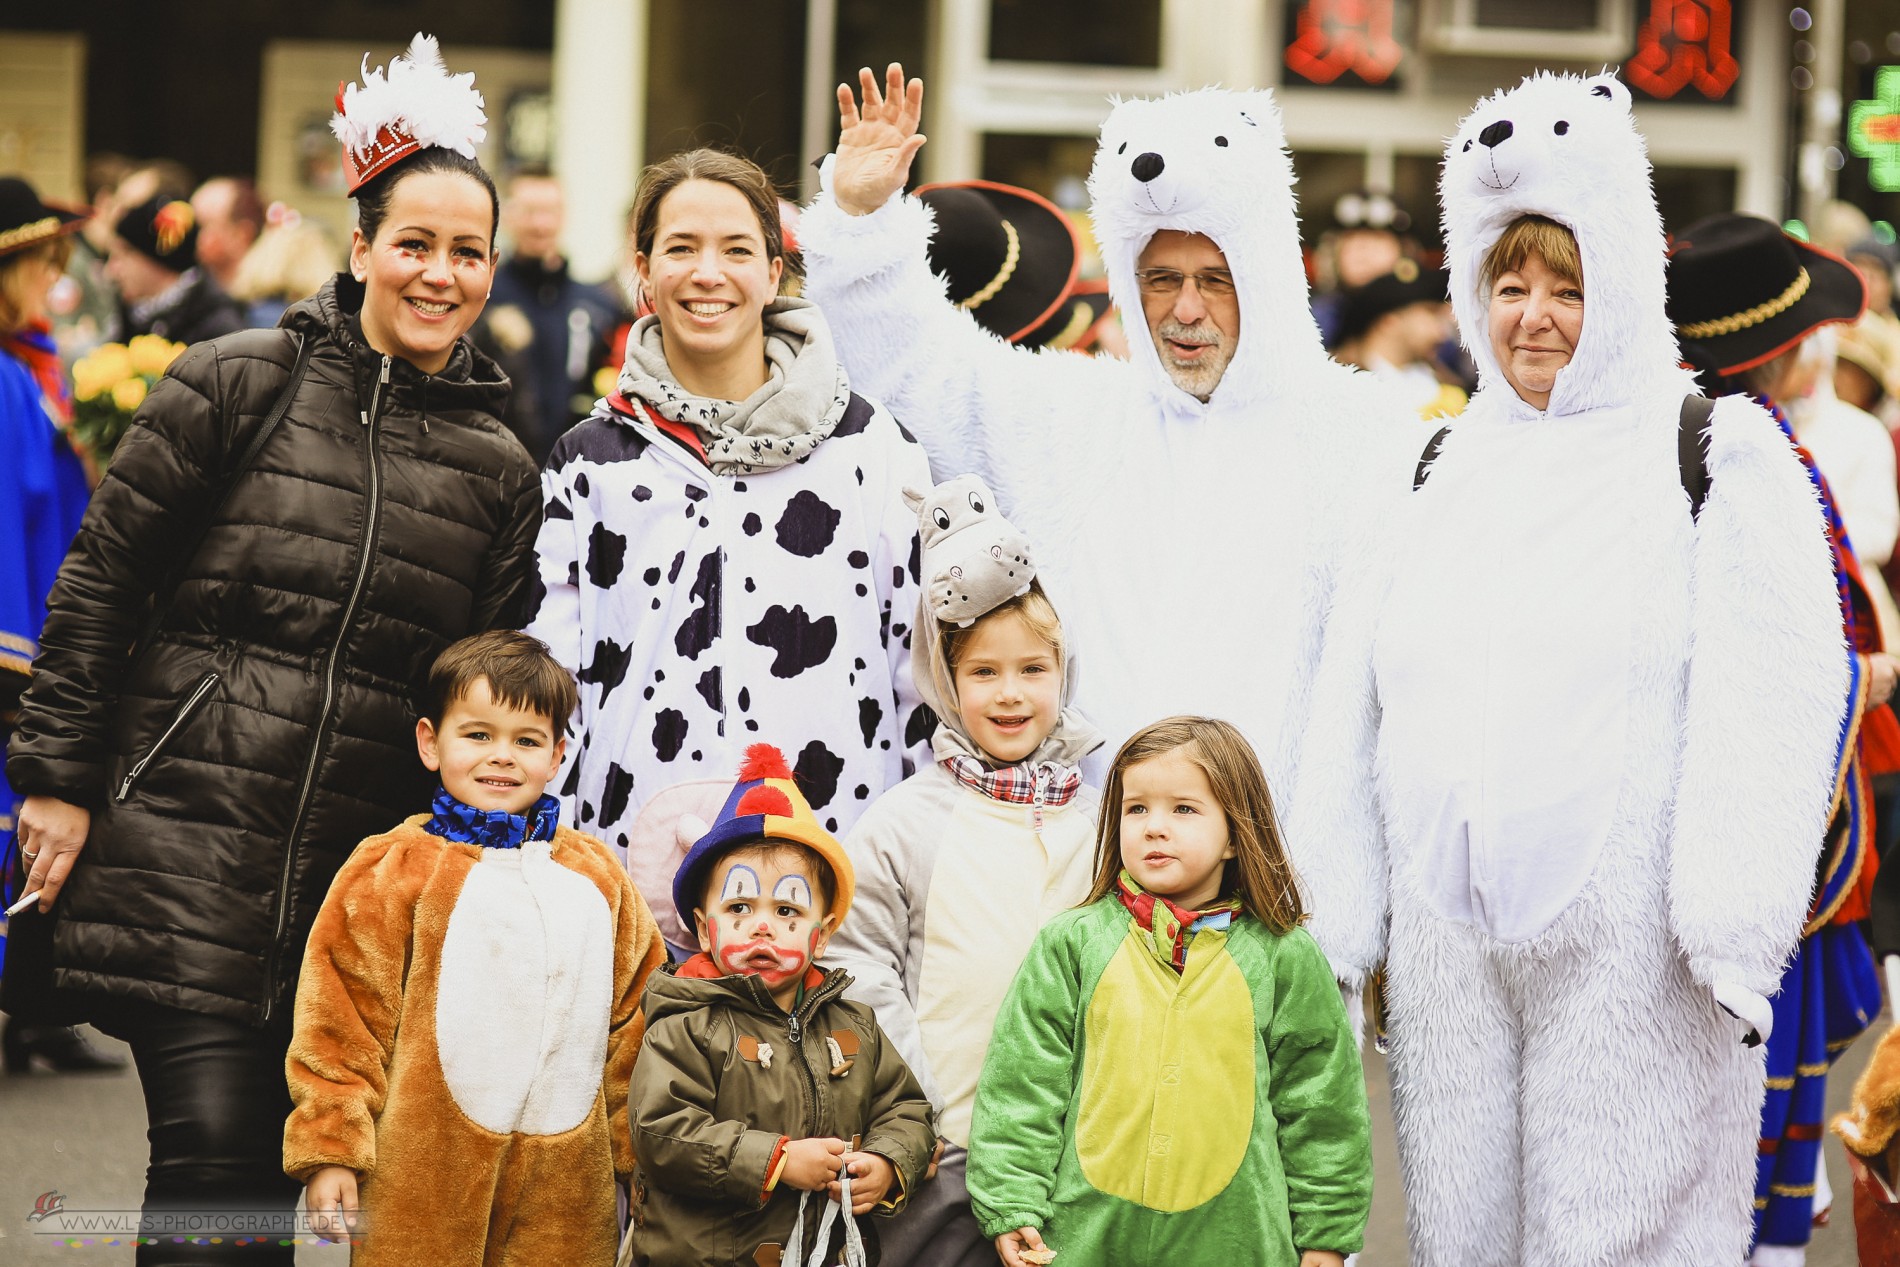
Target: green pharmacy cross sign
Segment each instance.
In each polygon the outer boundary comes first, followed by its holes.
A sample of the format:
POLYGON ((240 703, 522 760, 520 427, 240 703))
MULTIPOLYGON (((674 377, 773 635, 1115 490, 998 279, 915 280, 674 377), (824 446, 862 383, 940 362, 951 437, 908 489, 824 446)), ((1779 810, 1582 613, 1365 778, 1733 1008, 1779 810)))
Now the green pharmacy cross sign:
POLYGON ((1870 160, 1869 181, 1873 187, 1883 192, 1900 191, 1900 66, 1882 66, 1876 74, 1874 99, 1853 102, 1850 106, 1847 133, 1848 146, 1853 155, 1870 160))

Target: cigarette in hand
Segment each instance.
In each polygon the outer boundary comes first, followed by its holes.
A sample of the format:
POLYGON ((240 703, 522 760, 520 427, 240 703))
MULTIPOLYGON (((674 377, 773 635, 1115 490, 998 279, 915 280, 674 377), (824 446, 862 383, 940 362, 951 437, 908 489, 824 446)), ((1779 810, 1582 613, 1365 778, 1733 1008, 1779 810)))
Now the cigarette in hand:
POLYGON ((41 896, 41 890, 34 890, 28 893, 17 902, 6 909, 5 915, 10 918, 20 913, 38 901, 41 896))

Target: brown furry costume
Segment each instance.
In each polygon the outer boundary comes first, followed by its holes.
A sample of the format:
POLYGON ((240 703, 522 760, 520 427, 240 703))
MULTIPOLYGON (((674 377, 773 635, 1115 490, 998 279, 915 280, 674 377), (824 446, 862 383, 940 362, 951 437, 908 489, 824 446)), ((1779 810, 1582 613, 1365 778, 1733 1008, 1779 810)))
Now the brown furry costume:
POLYGON ((325 1165, 345 1165, 359 1173, 364 1239, 353 1250, 354 1265, 612 1263, 617 1241, 614 1180, 634 1168, 626 1115, 629 1080, 645 1027, 639 1001, 649 975, 665 956, 648 908, 609 849, 570 828, 517 849, 485 849, 431 835, 419 816, 360 844, 336 878, 311 933, 296 1003, 296 1027, 286 1066, 295 1107, 285 1129, 285 1172, 303 1181, 325 1165))

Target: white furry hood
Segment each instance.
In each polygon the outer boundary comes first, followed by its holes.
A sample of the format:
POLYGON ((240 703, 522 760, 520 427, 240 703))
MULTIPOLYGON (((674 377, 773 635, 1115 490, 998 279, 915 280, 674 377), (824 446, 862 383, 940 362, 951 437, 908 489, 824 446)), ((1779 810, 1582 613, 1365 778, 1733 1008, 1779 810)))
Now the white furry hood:
POLYGON ((1678 346, 1665 309, 1665 237, 1653 193, 1645 144, 1634 123, 1629 90, 1612 75, 1585 77, 1541 72, 1478 103, 1448 144, 1441 183, 1453 303, 1463 342, 1479 367, 1481 392, 1511 398, 1511 412, 1534 412, 1515 397, 1490 348, 1480 267, 1487 252, 1512 221, 1525 214, 1540 214, 1568 226, 1577 236, 1583 266, 1584 320, 1574 358, 1558 375, 1546 413, 1558 415, 1629 404, 1680 378, 1678 346))
POLYGON ((1143 304, 1134 277, 1137 258, 1157 230, 1171 229, 1208 235, 1222 250, 1234 275, 1241 308, 1241 329, 1235 355, 1210 402, 1204 405, 1172 384, 1147 333, 1138 325, 1129 341, 1133 361, 1155 377, 1171 411, 1196 416, 1206 410, 1250 403, 1287 391, 1290 380, 1311 375, 1327 361, 1309 305, 1296 210, 1293 172, 1278 108, 1267 91, 1236 92, 1212 88, 1189 93, 1118 102, 1105 121, 1089 181, 1093 227, 1107 269, 1112 298, 1125 314, 1141 314, 1143 304), (1137 159, 1148 180, 1135 176, 1137 159))

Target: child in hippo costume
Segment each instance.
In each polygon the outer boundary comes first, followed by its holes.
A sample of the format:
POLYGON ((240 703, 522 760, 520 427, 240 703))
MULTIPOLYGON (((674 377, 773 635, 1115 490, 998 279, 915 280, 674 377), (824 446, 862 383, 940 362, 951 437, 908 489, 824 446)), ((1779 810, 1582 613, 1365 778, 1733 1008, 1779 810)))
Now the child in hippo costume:
MULTIPOLYGON (((1064 600, 1063 621, 1089 649, 1092 673, 1084 705, 1112 747, 1157 716, 1196 711, 1234 719, 1260 752, 1276 790, 1289 792, 1342 528, 1374 513, 1366 503, 1402 493, 1426 431, 1409 409, 1369 378, 1328 360, 1308 306, 1290 164, 1277 107, 1267 92, 1206 91, 1117 104, 1107 116, 1090 181, 1092 223, 1120 310, 1146 316, 1152 337, 1133 337, 1133 362, 1027 352, 986 334, 969 310, 985 292, 1007 293, 1012 270, 956 307, 927 263, 933 214, 901 188, 918 147, 922 85, 891 66, 883 92, 870 71, 861 72, 862 111, 849 86, 840 88, 843 135, 801 224, 809 296, 822 306, 852 380, 886 401, 923 442, 937 479, 973 471, 995 490, 1003 510, 1037 545, 1041 570, 1064 600)), ((1100 753, 1083 768, 1099 779, 1100 753)))
POLYGON ((1665 313, 1663 232, 1627 90, 1613 78, 1540 75, 1480 103, 1449 143, 1442 181, 1454 307, 1482 378, 1468 410, 1420 464, 1419 485, 1344 582, 1318 678, 1291 839, 1314 916, 1310 928, 1343 980, 1362 980, 1384 962, 1395 1115, 1415 1263, 1428 1267, 1741 1263, 1747 1253, 1769 1002, 1803 926, 1829 802, 1849 665, 1821 513, 1803 467, 1771 416, 1746 398, 1698 399, 1665 313))

